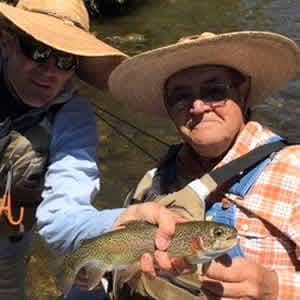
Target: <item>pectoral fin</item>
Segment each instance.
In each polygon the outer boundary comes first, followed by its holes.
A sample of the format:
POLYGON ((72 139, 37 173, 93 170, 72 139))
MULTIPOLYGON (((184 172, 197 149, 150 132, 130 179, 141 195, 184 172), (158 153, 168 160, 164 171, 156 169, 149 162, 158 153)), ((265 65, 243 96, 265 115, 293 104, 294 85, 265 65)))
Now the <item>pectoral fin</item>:
POLYGON ((87 274, 87 282, 88 290, 93 290, 100 282, 105 272, 101 268, 98 263, 93 262, 89 262, 89 263, 85 265, 85 267, 87 274))
POLYGON ((113 277, 113 288, 112 293, 113 299, 118 299, 119 290, 121 289, 124 284, 125 283, 131 280, 140 270, 140 264, 138 263, 131 265, 125 270, 117 271, 114 272, 113 277))

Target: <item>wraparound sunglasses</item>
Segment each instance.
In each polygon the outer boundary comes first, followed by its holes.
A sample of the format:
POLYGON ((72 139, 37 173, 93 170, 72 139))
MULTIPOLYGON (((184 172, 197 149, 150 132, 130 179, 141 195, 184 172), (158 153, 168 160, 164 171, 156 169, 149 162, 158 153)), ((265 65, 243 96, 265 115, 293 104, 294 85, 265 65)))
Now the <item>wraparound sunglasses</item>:
POLYGON ((65 52, 54 49, 28 36, 22 35, 18 35, 17 38, 20 48, 24 56, 33 61, 39 63, 46 63, 51 55, 53 55, 55 59, 55 64, 57 68, 64 71, 68 71, 76 69, 78 65, 78 56, 73 55, 65 52))

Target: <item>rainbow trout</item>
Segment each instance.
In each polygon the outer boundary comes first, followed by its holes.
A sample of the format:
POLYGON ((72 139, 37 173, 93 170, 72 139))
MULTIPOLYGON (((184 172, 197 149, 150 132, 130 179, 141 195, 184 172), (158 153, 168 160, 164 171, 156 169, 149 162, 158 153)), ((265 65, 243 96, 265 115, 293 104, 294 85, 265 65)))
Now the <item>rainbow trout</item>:
MULTIPOLYGON (((65 256, 57 274, 57 284, 64 294, 67 295, 73 284, 77 273, 82 267, 86 267, 88 278, 88 285, 89 289, 93 289, 100 281, 105 272, 125 269, 138 262, 144 253, 153 253, 155 250, 155 242, 154 242, 157 226, 147 223, 136 222, 127 224, 121 228, 104 234, 97 238, 85 241, 77 250, 65 256)), ((177 224, 175 235, 167 252, 170 257, 182 257, 191 264, 196 264, 208 262, 225 253, 237 244, 237 232, 235 228, 222 224, 209 221, 193 221, 191 222, 177 224)))

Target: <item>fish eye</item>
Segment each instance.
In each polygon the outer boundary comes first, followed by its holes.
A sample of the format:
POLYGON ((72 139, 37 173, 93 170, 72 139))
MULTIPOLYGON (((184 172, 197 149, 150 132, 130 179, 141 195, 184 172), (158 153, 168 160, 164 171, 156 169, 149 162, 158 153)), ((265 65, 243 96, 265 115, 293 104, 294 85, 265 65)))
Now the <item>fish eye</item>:
POLYGON ((214 235, 217 237, 219 237, 223 235, 224 231, 220 228, 216 228, 214 231, 214 235))

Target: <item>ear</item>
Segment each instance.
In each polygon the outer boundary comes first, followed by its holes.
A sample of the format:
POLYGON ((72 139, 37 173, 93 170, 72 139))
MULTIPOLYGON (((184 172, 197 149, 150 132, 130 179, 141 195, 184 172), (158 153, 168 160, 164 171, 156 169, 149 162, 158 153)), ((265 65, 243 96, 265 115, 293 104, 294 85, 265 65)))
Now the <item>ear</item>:
POLYGON ((14 44, 14 37, 12 34, 5 30, 0 30, 0 36, 1 44, 0 42, 1 55, 3 59, 7 59, 7 58, 12 51, 14 44))

